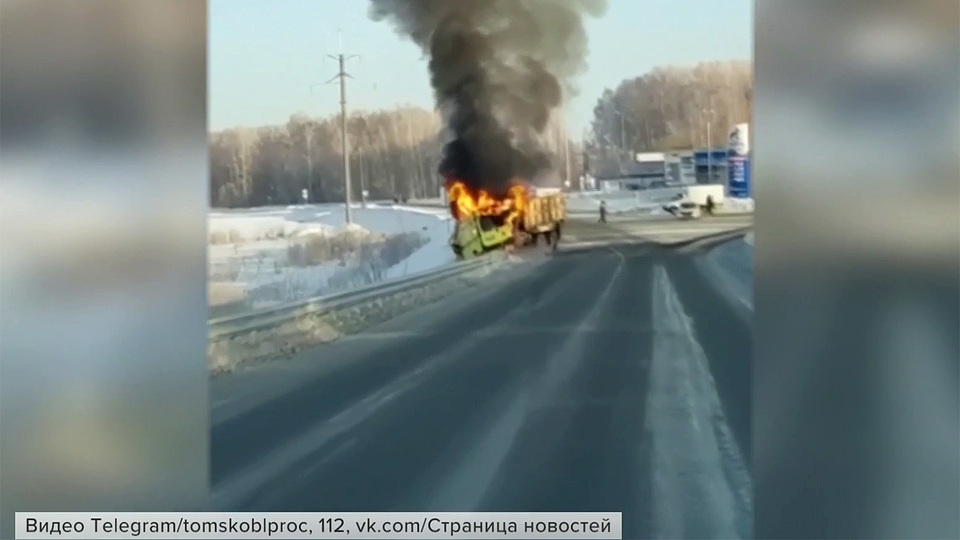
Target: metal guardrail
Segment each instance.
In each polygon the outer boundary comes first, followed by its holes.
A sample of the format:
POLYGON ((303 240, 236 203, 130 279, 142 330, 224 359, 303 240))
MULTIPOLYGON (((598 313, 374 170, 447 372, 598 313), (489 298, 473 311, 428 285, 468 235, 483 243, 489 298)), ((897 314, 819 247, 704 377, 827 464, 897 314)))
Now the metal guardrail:
POLYGON ((437 280, 459 276, 492 264, 503 258, 503 252, 497 251, 483 257, 461 262, 352 290, 292 302, 281 305, 210 320, 208 324, 210 339, 229 337, 240 333, 279 325, 309 314, 327 312, 352 307, 378 297, 399 293, 437 280))

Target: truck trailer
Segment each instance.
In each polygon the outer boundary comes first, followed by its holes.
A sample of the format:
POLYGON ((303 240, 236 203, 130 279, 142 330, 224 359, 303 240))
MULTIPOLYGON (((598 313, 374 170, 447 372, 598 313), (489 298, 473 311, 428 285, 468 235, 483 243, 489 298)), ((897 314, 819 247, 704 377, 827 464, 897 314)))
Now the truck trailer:
POLYGON ((562 225, 565 219, 566 211, 566 200, 564 194, 560 192, 545 194, 541 191, 538 195, 528 200, 521 214, 515 232, 515 244, 520 245, 536 245, 541 238, 545 240, 546 244, 555 246, 559 239, 562 225))
POLYGON ((696 185, 686 186, 682 188, 682 194, 681 198, 678 202, 678 213, 682 216, 692 218, 699 218, 705 210, 709 214, 717 207, 722 205, 725 199, 725 186, 722 184, 707 184, 703 185, 696 185))

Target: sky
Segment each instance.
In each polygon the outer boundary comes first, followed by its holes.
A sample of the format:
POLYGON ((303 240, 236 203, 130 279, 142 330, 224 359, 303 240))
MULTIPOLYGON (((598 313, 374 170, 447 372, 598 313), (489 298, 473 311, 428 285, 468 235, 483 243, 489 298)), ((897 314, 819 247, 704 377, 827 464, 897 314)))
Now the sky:
MULTIPOLYGON (((368 17, 368 3, 364 0, 210 0, 208 23, 208 125, 211 132, 238 126, 280 125, 297 112, 320 117, 339 113, 339 85, 326 83, 337 73, 337 62, 327 56, 340 52, 359 56, 348 62, 347 100, 349 110, 374 110, 407 105, 434 108, 426 61, 417 45, 399 36, 388 22, 372 22, 368 17)), ((623 79, 634 78, 662 65, 689 65, 712 60, 747 60, 753 58, 753 0, 609 0, 607 12, 600 18, 588 18, 585 23, 589 41, 588 69, 575 81, 580 93, 568 101, 563 112, 572 137, 578 137, 591 124, 593 107, 605 88, 615 88, 623 79)))

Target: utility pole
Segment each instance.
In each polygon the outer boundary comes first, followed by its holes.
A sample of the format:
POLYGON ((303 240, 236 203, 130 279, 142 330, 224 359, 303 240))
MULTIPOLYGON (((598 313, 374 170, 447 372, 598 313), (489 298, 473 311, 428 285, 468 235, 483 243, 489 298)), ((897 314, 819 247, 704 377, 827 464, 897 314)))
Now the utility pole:
POLYGON ((346 86, 345 81, 350 76, 345 70, 346 61, 358 57, 357 55, 345 55, 342 51, 342 31, 338 31, 338 43, 339 53, 336 55, 328 55, 329 58, 338 61, 339 69, 338 73, 328 81, 329 83, 339 79, 340 93, 341 117, 341 127, 343 166, 345 197, 345 220, 347 224, 351 224, 351 186, 349 153, 350 149, 347 127, 348 120, 347 115, 346 86))
POLYGON ((621 141, 621 145, 623 148, 625 154, 627 147, 625 137, 625 122, 624 115, 620 112, 620 119, 621 141))
POLYGON ((654 139, 652 133, 651 126, 650 128, 649 118, 645 118, 644 121, 645 125, 645 129, 647 137, 647 146, 650 151, 655 151, 656 149, 654 143, 654 139))
POLYGON ((617 112, 620 118, 620 145, 622 150, 624 154, 628 154, 625 136, 625 118, 623 113, 618 109, 617 112))
POLYGON ((583 129, 581 141, 581 163, 580 186, 580 191, 585 191, 586 185, 586 179, 590 169, 587 145, 588 137, 588 128, 583 129))

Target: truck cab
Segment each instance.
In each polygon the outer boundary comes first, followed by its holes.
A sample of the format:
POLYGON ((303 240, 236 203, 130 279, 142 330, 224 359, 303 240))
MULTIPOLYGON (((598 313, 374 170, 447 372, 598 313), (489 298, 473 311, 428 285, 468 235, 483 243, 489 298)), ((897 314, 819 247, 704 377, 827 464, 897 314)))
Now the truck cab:
POLYGON ((690 200, 682 200, 678 206, 678 213, 682 216, 694 219, 701 217, 702 213, 701 206, 694 201, 690 200))
POLYGON ((509 243, 513 240, 513 233, 512 226, 504 220, 495 216, 472 216, 457 221, 451 240, 451 247, 459 259, 472 258, 509 243))

